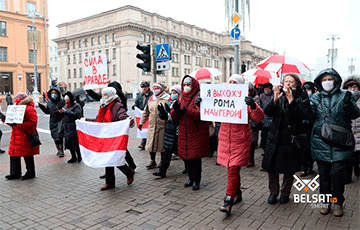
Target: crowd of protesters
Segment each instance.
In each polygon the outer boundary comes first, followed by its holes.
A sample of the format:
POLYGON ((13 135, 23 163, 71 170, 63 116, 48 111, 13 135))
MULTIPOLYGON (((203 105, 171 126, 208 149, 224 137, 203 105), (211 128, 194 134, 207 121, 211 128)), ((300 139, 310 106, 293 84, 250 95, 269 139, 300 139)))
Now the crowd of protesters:
MULTIPOLYGON (((343 216, 343 209, 345 184, 352 182, 352 172, 359 178, 360 128, 360 79, 351 75, 342 85, 342 77, 332 68, 321 71, 313 82, 302 83, 298 75, 290 73, 283 75, 281 85, 264 84, 255 86, 236 73, 229 78, 228 84, 248 84, 250 94, 245 97, 249 120, 248 124, 221 123, 204 121, 200 119, 201 98, 199 81, 188 75, 184 76, 181 83, 170 88, 162 83, 154 83, 151 87, 147 81, 140 84, 142 91, 137 97, 133 106, 143 111, 138 127, 140 131, 149 119, 148 135, 146 139, 142 139, 139 148, 150 153, 150 163, 146 165, 147 169, 160 168, 152 174, 165 179, 172 157, 176 155, 183 159, 188 179, 184 186, 199 191, 202 172, 202 157, 217 155, 217 164, 227 167, 227 186, 223 205, 219 210, 229 214, 233 205, 242 201, 240 170, 245 166, 249 168, 255 166, 255 149, 259 147, 263 149, 262 170, 267 172, 269 193, 268 204, 275 204, 278 200, 282 204, 288 203, 295 173, 299 172, 302 177, 314 173, 314 163, 316 163, 320 179, 320 194, 329 194, 337 198, 335 203, 326 202, 320 213, 324 215, 329 214, 333 206, 333 216, 343 216), (156 163, 156 152, 161 153, 161 161, 156 163), (283 174, 283 181, 280 188, 279 174, 283 174)), ((83 117, 83 105, 69 92, 62 95, 58 89, 52 88, 47 93, 46 105, 39 104, 40 109, 46 114, 50 114, 49 125, 57 150, 58 157, 64 157, 64 140, 66 149, 70 149, 71 157, 67 163, 82 162, 75 121, 83 117)), ((24 120, 22 124, 9 124, 12 128, 9 150, 10 160, 10 174, 5 177, 9 180, 16 179, 30 179, 35 177, 34 155, 39 154, 39 144, 32 143, 39 138, 36 130, 37 116, 32 98, 24 93, 18 93, 15 97, 15 105, 26 105, 24 120), (21 176, 21 157, 25 158, 27 173, 21 176), (28 135, 33 134, 35 140, 28 135)), ((98 94, 91 90, 87 90, 88 95, 101 103, 96 119, 86 118, 87 121, 100 122, 111 122, 130 119, 130 126, 134 127, 134 119, 127 115, 127 101, 118 82, 112 82, 98 94)), ((133 184, 136 165, 128 149, 125 156, 126 164, 116 167, 126 175, 128 185, 133 184)), ((115 187, 115 176, 114 167, 105 167, 105 174, 99 178, 105 178, 105 184, 100 190, 107 190, 115 187)), ((5 122, 5 115, 0 112, 0 118, 5 122)))

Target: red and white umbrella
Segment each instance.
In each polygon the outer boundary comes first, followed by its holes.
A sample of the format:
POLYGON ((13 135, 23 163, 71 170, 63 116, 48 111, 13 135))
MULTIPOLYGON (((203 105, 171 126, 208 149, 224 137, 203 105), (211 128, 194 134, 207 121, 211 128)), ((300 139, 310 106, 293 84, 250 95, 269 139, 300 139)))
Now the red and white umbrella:
POLYGON ((243 77, 250 82, 252 82, 258 86, 258 84, 271 83, 274 85, 279 85, 280 83, 280 78, 273 72, 265 70, 259 69, 250 69, 242 74, 243 77))
POLYGON ((297 59, 298 58, 282 55, 274 55, 260 62, 260 63, 256 66, 262 69, 275 72, 279 75, 279 71, 281 73, 296 73, 301 74, 308 73, 310 70, 306 65, 297 59))
POLYGON ((201 80, 211 78, 213 77, 222 75, 222 73, 216 69, 212 68, 200 68, 190 73, 189 76, 191 76, 198 80, 198 81, 201 80))

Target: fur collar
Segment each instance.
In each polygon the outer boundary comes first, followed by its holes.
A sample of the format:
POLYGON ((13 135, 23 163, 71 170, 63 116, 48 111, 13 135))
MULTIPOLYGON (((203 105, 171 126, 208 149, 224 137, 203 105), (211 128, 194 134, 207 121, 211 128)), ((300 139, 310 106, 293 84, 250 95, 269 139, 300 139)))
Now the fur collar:
POLYGON ((32 96, 28 96, 28 97, 19 102, 18 105, 26 105, 31 102, 33 101, 33 100, 32 96))

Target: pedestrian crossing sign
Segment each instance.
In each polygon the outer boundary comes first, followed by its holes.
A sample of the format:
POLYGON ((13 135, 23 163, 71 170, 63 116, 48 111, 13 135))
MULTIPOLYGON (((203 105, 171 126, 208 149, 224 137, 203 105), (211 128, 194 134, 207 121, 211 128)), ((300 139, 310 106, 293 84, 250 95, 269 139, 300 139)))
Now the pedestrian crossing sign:
POLYGON ((167 43, 163 43, 165 44, 160 44, 156 45, 156 61, 165 61, 170 60, 170 45, 167 43))

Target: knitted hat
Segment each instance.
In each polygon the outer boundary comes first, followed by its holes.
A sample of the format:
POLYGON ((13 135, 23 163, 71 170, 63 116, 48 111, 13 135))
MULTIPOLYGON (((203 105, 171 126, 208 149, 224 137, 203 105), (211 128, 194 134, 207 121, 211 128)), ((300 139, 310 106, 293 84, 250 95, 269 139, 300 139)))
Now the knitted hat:
POLYGON ((351 86, 356 85, 360 90, 360 84, 357 80, 353 79, 355 80, 351 80, 346 82, 345 83, 343 87, 343 89, 347 89, 351 86))
POLYGON ((23 92, 20 92, 16 94, 15 99, 21 98, 20 99, 22 100, 28 97, 28 95, 27 94, 23 92))
POLYGON ((116 89, 112 87, 106 87, 108 88, 104 88, 102 91, 102 93, 106 93, 109 97, 111 97, 116 95, 116 89))
POLYGON ((264 83, 263 86, 263 88, 266 88, 273 89, 273 85, 270 83, 264 83))
POLYGON ((167 89, 167 85, 164 83, 159 83, 164 91, 165 90, 167 89))
POLYGON ((154 87, 158 87, 162 89, 163 90, 164 90, 163 86, 159 83, 155 83, 152 85, 152 89, 154 87))
POLYGON ((192 78, 190 77, 186 77, 183 82, 184 83, 192 84, 192 78))
POLYGON ((181 92, 181 86, 179 85, 175 85, 171 87, 170 92, 173 90, 176 91, 180 96, 181 92))
POLYGON ((229 78, 229 82, 232 80, 237 82, 237 84, 244 84, 245 82, 244 76, 243 78, 242 76, 238 74, 234 74, 229 78))

